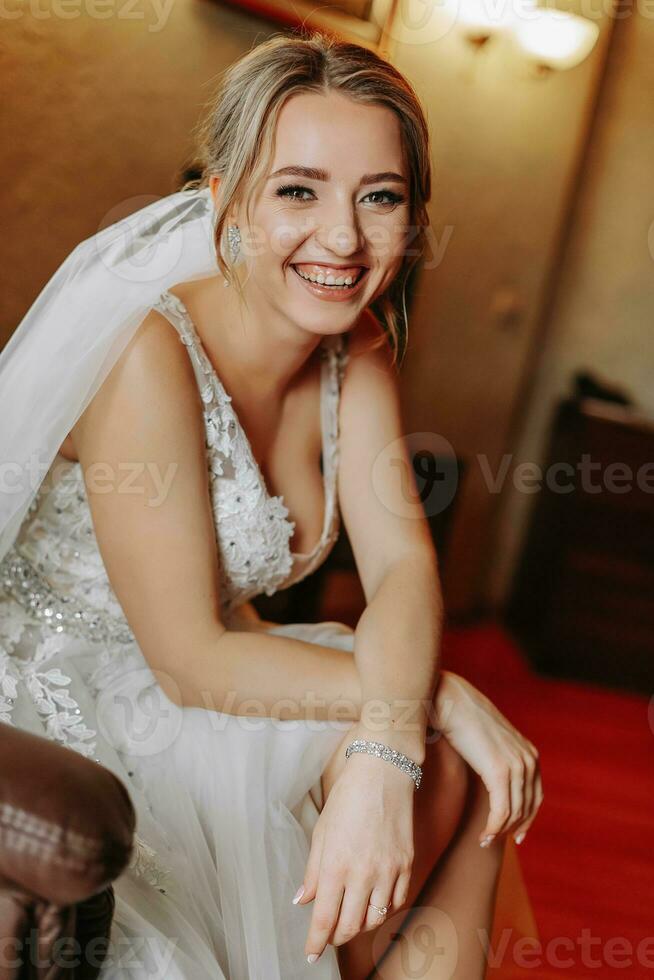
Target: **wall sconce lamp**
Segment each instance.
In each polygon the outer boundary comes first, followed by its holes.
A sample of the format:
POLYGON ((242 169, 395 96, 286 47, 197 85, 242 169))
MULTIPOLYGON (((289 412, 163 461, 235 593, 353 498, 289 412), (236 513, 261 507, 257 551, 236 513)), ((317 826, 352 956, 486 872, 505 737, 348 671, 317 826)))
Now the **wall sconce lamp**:
POLYGON ((550 7, 539 7, 535 0, 505 0, 499 5, 491 0, 446 0, 446 5, 454 13, 452 4, 458 2, 455 18, 458 32, 478 51, 497 35, 508 35, 521 54, 535 67, 538 74, 548 74, 554 70, 564 70, 576 67, 590 54, 598 39, 599 27, 595 22, 583 17, 550 7))
POLYGON ((552 8, 537 8, 530 13, 528 19, 515 21, 512 27, 514 39, 524 55, 533 63, 538 73, 547 74, 554 70, 567 70, 575 67, 585 60, 594 48, 599 36, 599 27, 595 22, 573 14, 552 8))

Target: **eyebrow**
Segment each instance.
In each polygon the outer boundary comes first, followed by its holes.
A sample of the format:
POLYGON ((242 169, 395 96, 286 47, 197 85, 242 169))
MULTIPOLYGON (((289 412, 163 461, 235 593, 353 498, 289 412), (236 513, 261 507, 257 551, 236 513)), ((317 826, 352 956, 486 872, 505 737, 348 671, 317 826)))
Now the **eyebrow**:
MULTIPOLYGON (((292 176, 321 181, 329 181, 331 178, 329 172, 320 168, 315 168, 296 165, 292 165, 279 169, 270 175, 269 179, 285 175, 292 176)), ((407 179, 400 174, 392 171, 386 171, 377 173, 365 174, 361 177, 360 186, 387 181, 407 184, 407 179)))

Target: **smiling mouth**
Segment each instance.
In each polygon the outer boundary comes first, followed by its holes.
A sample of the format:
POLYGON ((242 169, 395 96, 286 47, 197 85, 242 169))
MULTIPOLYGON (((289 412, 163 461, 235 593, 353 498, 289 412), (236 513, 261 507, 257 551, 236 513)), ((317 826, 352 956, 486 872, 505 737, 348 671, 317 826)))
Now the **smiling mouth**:
POLYGON ((309 283, 320 286, 325 289, 344 290, 355 288, 368 271, 368 267, 360 267, 358 272, 353 279, 350 273, 346 276, 336 276, 332 270, 327 274, 320 273, 314 276, 301 272, 295 265, 291 265, 292 269, 300 278, 309 283), (329 281, 341 278, 342 282, 329 281), (343 281, 347 278, 351 278, 352 282, 343 281))

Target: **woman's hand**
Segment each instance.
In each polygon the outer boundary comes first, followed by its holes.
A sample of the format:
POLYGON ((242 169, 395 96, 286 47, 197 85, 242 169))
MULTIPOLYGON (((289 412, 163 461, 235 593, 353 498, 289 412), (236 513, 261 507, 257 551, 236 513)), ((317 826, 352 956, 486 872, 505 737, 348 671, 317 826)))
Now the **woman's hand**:
MULTIPOLYGON (((328 941, 336 947, 350 940, 359 933, 376 927, 384 920, 368 903, 381 907, 397 907, 406 901, 414 857, 413 818, 414 782, 408 774, 383 759, 362 752, 351 755, 332 787, 314 829, 303 883, 305 890, 297 904, 315 901, 305 949, 307 956, 322 953, 328 941)), ((346 734, 347 743, 361 734, 354 725, 346 734)))
POLYGON ((442 671, 434 699, 435 725, 453 747, 480 777, 489 793, 490 809, 486 825, 480 836, 481 846, 487 846, 498 834, 513 832, 516 843, 521 843, 535 817, 543 798, 538 752, 534 745, 520 734, 487 698, 464 678, 449 671, 442 671))

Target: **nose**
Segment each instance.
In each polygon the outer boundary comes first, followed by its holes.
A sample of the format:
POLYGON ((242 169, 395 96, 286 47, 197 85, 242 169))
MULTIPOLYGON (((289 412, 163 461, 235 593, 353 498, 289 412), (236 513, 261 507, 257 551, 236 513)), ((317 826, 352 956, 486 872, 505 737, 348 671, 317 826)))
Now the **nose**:
POLYGON ((334 205, 330 210, 329 215, 325 215, 316 233, 315 237, 322 254, 329 251, 335 256, 343 259, 351 257, 362 251, 364 240, 356 209, 351 202, 346 202, 341 207, 334 205))

